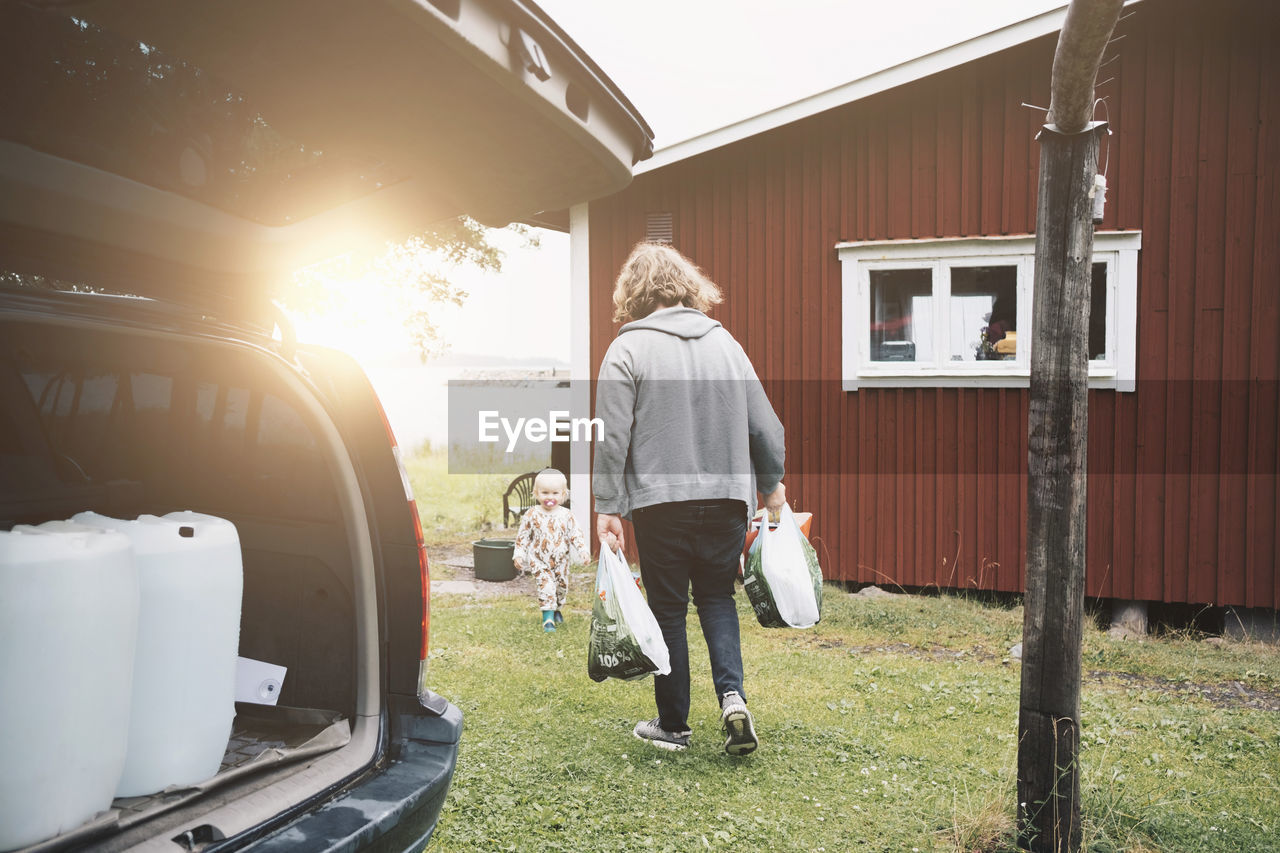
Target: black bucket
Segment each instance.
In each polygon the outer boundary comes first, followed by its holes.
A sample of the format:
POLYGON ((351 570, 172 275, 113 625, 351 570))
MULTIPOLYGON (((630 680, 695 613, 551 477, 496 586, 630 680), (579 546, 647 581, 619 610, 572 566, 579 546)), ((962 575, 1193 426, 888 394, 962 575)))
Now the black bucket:
POLYGON ((477 580, 504 581, 513 579, 517 573, 513 562, 514 540, 508 539, 481 539, 473 542, 473 555, 475 576, 477 580))

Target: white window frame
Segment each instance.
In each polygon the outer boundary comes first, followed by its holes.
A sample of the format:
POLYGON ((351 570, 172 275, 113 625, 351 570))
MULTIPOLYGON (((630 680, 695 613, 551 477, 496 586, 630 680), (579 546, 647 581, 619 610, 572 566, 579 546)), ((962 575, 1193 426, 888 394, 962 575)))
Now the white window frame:
MULTIPOLYGON (((842 386, 847 392, 866 387, 1029 387, 1035 243, 1034 235, 954 238, 839 243, 836 247, 842 267, 842 386), (949 362, 951 268, 976 265, 1017 266, 1018 349, 1016 359, 1008 361, 949 362), (870 274, 873 269, 932 269, 933 297, 934 359, 929 362, 872 362, 870 358, 870 274)), ((1141 231, 1095 232, 1093 263, 1107 263, 1107 338, 1104 358, 1089 363, 1089 386, 1093 388, 1133 391, 1136 383, 1137 287, 1141 231)))

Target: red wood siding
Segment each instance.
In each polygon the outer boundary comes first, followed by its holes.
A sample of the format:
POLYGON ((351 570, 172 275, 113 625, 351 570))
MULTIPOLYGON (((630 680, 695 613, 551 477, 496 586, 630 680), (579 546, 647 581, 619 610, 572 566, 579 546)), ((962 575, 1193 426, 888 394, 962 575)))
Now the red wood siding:
MULTIPOLYGON (((1015 389, 841 389, 841 270, 834 247, 839 241, 1028 233, 1034 230, 1040 113, 1019 104, 1048 104, 1048 76, 1056 37, 1049 37, 641 176, 625 192, 590 205, 593 362, 597 365, 614 333, 609 296, 618 266, 644 230, 646 212, 672 211, 676 244, 725 289, 726 301, 714 314, 745 345, 788 433, 788 495, 799 508, 815 511, 814 535, 828 576, 857 582, 1017 591, 1024 585, 1027 391, 1015 389)), ((1271 607, 1280 606, 1277 562, 1280 347, 1280 54, 1273 50, 1280 28, 1267 0, 1205 4, 1184 0, 1147 0, 1117 30, 1125 35, 1100 75, 1114 134, 1101 152, 1111 186, 1103 229, 1140 229, 1137 392, 1090 392, 1088 592, 1090 596, 1271 607)))

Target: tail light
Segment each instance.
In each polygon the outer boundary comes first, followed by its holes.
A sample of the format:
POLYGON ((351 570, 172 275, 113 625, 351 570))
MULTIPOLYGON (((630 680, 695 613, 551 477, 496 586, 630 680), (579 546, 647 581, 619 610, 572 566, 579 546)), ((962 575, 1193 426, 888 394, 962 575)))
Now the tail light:
POLYGON ((429 651, 430 603, 430 576, 427 551, 421 521, 407 470, 404 463, 402 454, 380 401, 376 402, 396 463, 413 523, 420 574, 422 608, 420 642, 420 657, 417 684, 417 692, 420 698, 431 696, 426 684, 429 651))
POLYGON ((420 643, 420 657, 417 687, 417 692, 420 697, 426 696, 428 692, 426 680, 429 654, 430 602, 430 575, 427 551, 420 516, 408 482, 408 477, 397 446, 396 451, 397 462, 405 482, 407 491, 410 496, 409 505, 413 519, 421 582, 422 609, 420 643))

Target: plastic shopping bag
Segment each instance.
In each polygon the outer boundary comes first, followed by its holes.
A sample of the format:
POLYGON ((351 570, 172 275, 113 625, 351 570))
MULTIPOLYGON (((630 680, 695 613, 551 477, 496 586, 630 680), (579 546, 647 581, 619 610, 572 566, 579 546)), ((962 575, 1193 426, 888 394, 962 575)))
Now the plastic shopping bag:
POLYGON ((588 661, 588 676, 597 683, 607 678, 636 679, 654 672, 665 676, 671 671, 668 651, 657 622, 635 582, 621 552, 614 553, 602 548, 599 563, 589 636, 588 661))
MULTIPOLYGON (((763 517, 767 512, 762 508, 749 523, 743 550, 744 557, 748 554, 755 541, 762 526, 767 523, 770 529, 776 529, 778 521, 766 521, 763 517)), ((794 520, 799 527, 803 536, 808 539, 813 517, 812 513, 804 512, 794 512, 794 520)))
POLYGON ((816 553, 802 533, 789 506, 784 505, 776 529, 765 524, 748 554, 744 568, 744 587, 760 624, 765 627, 783 627, 806 628, 819 622, 822 593, 822 576, 816 553))

